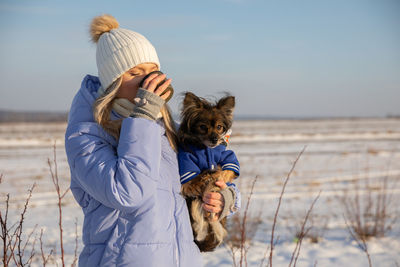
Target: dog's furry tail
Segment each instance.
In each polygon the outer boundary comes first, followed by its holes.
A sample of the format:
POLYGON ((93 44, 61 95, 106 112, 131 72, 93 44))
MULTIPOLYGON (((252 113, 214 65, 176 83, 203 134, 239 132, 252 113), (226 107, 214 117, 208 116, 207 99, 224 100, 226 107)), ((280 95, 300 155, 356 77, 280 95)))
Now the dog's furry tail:
POLYGON ((226 217, 219 221, 208 221, 204 216, 204 210, 201 204, 202 203, 200 199, 196 199, 191 201, 190 210, 191 208, 191 213, 192 225, 194 236, 195 242, 198 246, 201 252, 207 252, 212 251, 223 242, 224 238, 227 236, 227 232, 225 229, 226 221, 226 217))
POLYGON ((200 242, 204 240, 206 237, 209 231, 209 225, 207 221, 205 220, 204 215, 204 211, 202 207, 200 199, 196 199, 192 202, 191 207, 191 213, 193 221, 193 222, 192 226, 195 234, 195 239, 200 242))
POLYGON ((218 244, 217 246, 221 244, 223 240, 227 235, 227 231, 225 229, 219 221, 213 221, 209 222, 210 225, 215 239, 218 244))
MULTIPOLYGON (((222 243, 224 238, 226 237, 227 233, 220 221, 216 221, 214 222, 208 222, 210 227, 208 228, 208 232, 205 238, 201 241, 199 241, 195 239, 195 242, 199 248, 201 252, 208 252, 212 251, 222 243)), ((224 220, 225 223, 225 217, 223 220, 224 220)))

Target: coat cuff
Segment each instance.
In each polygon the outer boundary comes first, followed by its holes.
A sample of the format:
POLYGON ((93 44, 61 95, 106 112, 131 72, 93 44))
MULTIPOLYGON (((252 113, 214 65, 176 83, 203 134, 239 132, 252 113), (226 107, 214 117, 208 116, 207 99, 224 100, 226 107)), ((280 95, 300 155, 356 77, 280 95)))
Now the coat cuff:
POLYGON ((161 109, 165 102, 161 97, 157 95, 142 88, 139 88, 135 99, 135 106, 131 115, 129 116, 134 117, 138 117, 145 118, 151 120, 156 120, 158 115, 159 114, 161 109))
POLYGON ((234 189, 228 186, 224 189, 219 191, 222 195, 224 198, 224 207, 219 217, 219 220, 223 219, 225 217, 233 212, 234 212, 236 211, 235 202, 236 197, 236 193, 234 189))

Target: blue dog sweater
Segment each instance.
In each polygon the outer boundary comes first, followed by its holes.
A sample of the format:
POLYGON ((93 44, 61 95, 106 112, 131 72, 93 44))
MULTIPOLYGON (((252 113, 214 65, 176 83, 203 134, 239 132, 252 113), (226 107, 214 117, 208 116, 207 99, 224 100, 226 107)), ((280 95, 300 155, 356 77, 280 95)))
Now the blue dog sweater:
POLYGON ((178 152, 178 158, 180 177, 181 185, 191 180, 203 171, 206 170, 213 170, 217 168, 217 164, 221 166, 222 170, 232 170, 239 176, 240 172, 240 168, 239 163, 233 151, 227 150, 225 145, 220 145, 214 148, 205 147, 207 148, 200 148, 193 146, 189 146, 190 151, 186 151, 181 147, 179 147, 178 152))

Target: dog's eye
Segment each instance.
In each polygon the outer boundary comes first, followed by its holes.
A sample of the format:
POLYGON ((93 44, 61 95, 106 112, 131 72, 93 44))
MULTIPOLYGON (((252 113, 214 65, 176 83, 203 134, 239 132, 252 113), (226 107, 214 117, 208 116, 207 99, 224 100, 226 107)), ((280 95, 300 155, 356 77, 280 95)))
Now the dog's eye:
POLYGON ((220 131, 224 129, 224 127, 220 125, 218 125, 217 128, 218 131, 220 131))
POLYGON ((203 124, 204 125, 201 125, 199 126, 201 130, 206 132, 207 130, 208 132, 208 127, 207 126, 203 124))

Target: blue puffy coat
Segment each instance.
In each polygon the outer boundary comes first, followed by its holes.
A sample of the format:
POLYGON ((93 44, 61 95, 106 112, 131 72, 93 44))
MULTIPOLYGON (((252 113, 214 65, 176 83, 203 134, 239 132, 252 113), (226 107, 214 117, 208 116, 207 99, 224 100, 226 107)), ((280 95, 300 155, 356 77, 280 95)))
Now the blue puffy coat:
POLYGON ((89 75, 83 80, 81 88, 74 98, 70 111, 68 125, 65 137, 65 146, 71 173, 71 190, 76 200, 82 208, 84 214, 83 233, 84 247, 79 258, 79 266, 135 266, 139 267, 186 266, 194 267, 202 266, 202 257, 198 248, 194 242, 188 211, 185 200, 179 193, 181 187, 176 153, 171 149, 162 124, 141 118, 125 118, 122 124, 119 142, 104 131, 93 119, 92 106, 97 96, 97 91, 100 85, 98 78, 89 75))

